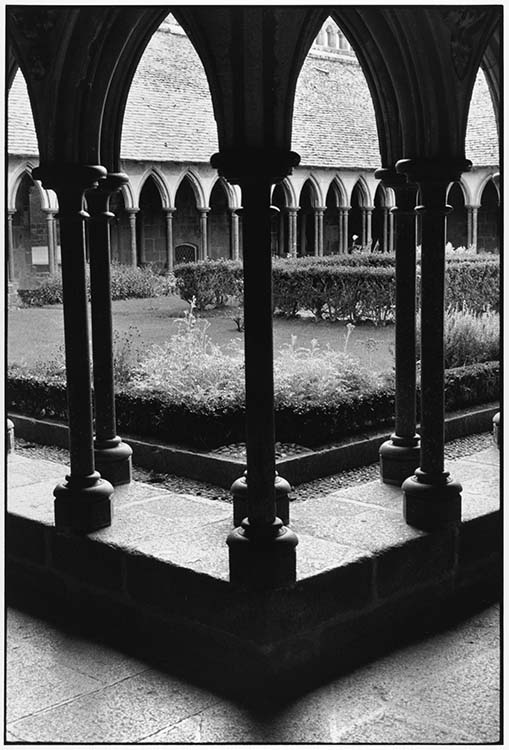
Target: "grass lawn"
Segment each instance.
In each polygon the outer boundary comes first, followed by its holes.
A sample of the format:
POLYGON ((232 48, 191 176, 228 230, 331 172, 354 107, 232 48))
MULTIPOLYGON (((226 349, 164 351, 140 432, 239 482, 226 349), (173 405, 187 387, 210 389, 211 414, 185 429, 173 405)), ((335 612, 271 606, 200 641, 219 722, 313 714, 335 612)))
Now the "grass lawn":
MULTIPOLYGON (((40 308, 8 308, 8 362, 31 365, 38 360, 47 360, 59 356, 58 351, 64 340, 62 304, 40 308)), ((113 301, 113 327, 121 336, 130 332, 133 342, 143 350, 151 344, 166 342, 175 330, 174 321, 188 309, 188 305, 177 296, 113 301)), ((344 351, 347 328, 340 322, 287 319, 274 317, 274 345, 276 352, 291 341, 291 336, 297 336, 296 346, 310 347, 312 339, 316 339, 322 348, 329 344, 333 349, 344 351)), ((391 349, 394 342, 394 326, 380 327, 364 325, 354 327, 346 350, 376 372, 392 368, 394 358, 391 349)), ((242 340, 243 334, 238 332, 233 316, 236 308, 227 308, 222 310, 207 310, 199 315, 210 322, 208 333, 215 344, 224 345, 234 339, 242 340)))

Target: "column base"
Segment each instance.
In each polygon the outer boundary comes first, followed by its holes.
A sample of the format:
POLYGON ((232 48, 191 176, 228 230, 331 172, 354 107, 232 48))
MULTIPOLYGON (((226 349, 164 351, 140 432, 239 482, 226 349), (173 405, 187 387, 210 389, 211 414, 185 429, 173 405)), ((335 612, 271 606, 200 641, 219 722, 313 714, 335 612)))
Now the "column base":
POLYGON ((113 486, 117 486, 130 483, 132 479, 132 450, 130 446, 122 441, 118 436, 111 440, 98 442, 94 439, 94 458, 95 466, 102 478, 110 482, 113 486))
POLYGON ((405 479, 414 474, 420 462, 420 449, 419 436, 415 436, 413 444, 407 445, 403 445, 396 442, 397 438, 394 434, 390 439, 382 444, 379 450, 380 462, 380 472, 382 482, 393 485, 400 486, 405 479))
MULTIPOLYGON (((247 470, 243 476, 237 479, 231 486, 230 491, 233 497, 233 522, 235 527, 239 527, 244 519, 248 516, 248 501, 247 478, 247 470)), ((282 523, 286 526, 289 522, 289 494, 291 491, 291 485, 276 472, 275 479, 276 516, 281 519, 282 523)))
POLYGON ((298 541, 296 534, 288 528, 283 525, 280 519, 276 518, 273 524, 267 527, 251 527, 247 518, 242 522, 241 526, 231 531, 227 538, 229 553, 230 583, 253 590, 270 590, 292 585, 296 583, 296 548, 298 541))
POLYGON ((14 423, 8 417, 6 420, 6 447, 7 453, 15 452, 15 440, 14 423))
POLYGON ((501 439, 501 415, 499 411, 493 418, 493 439, 496 446, 500 449, 501 439))
POLYGON ((98 471, 88 477, 80 477, 80 480, 73 480, 71 476, 66 476, 66 481, 56 486, 54 490, 55 527, 59 530, 66 530, 81 533, 88 533, 109 526, 112 518, 111 499, 113 492, 113 486, 107 481, 101 478, 98 471))
POLYGON ((461 484, 450 479, 448 472, 444 472, 440 477, 432 477, 417 469, 414 475, 406 479, 402 485, 404 496, 403 503, 404 517, 407 524, 424 531, 430 531, 459 523, 461 519, 461 496, 462 488, 461 484))

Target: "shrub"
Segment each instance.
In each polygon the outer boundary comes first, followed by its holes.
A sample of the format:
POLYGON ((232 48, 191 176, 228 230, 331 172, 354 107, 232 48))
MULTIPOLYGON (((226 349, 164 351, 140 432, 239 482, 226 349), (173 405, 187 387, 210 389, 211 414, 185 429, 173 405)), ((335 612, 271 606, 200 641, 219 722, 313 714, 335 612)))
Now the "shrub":
POLYGON ((18 294, 25 306, 40 306, 57 304, 62 303, 62 278, 60 274, 54 274, 41 278, 36 281, 37 285, 33 288, 25 289, 18 289, 18 294))
POLYGON ((466 302, 471 311, 480 312, 490 309, 499 310, 500 280, 500 272, 498 258, 481 261, 464 260, 448 262, 446 269, 446 276, 445 303, 461 309, 466 302))
POLYGON ((189 302, 194 298, 197 310, 203 310, 209 305, 216 307, 224 306, 230 297, 237 297, 241 294, 242 284, 242 265, 239 261, 225 260, 221 259, 217 260, 207 260, 181 264, 175 267, 176 288, 181 298, 189 302))
MULTIPOLYGON (((143 267, 133 267, 113 262, 111 266, 111 294, 112 300, 135 298, 148 298, 172 293, 174 286, 173 275, 157 275, 149 266, 143 267)), ((25 305, 30 306, 39 306, 62 303, 62 278, 60 273, 39 279, 35 288, 31 289, 19 289, 18 294, 25 305)), ((86 274, 87 293, 90 298, 90 273, 87 265, 86 274)))
MULTIPOLYGON (((445 365, 446 369, 498 360, 500 352, 499 314, 494 312, 474 313, 465 305, 461 311, 452 307, 448 308, 445 315, 444 332, 445 365)), ((420 355, 419 318, 418 321, 417 342, 418 358, 420 355)))

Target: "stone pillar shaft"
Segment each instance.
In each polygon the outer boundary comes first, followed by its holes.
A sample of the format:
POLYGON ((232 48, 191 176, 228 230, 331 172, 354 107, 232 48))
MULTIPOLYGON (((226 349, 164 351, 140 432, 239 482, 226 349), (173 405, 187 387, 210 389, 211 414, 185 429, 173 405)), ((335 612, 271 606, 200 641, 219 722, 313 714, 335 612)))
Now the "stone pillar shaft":
POLYGON ((49 273, 53 274, 57 271, 56 252, 55 229, 55 216, 53 210, 46 210, 47 229, 48 241, 48 257, 49 273))
POLYGON ((315 231, 314 240, 314 254, 318 257, 322 257, 324 249, 323 246, 323 223, 325 207, 314 207, 314 227, 315 231))
POLYGON ((468 247, 472 247, 477 248, 478 228, 478 206, 467 206, 467 243, 468 247))
POLYGON ((200 240, 201 248, 200 246, 201 259, 203 260, 207 259, 208 255, 208 228, 207 215, 210 210, 209 208, 199 208, 200 218, 200 240))
MULTIPOLYGON (((389 217, 388 240, 388 245, 387 252, 392 254, 394 251, 394 216, 391 209, 388 216, 389 217)), ((415 233, 415 227, 414 229, 414 235, 415 233)), ((415 220, 414 223, 415 226, 415 220)))
POLYGON ((8 231, 7 240, 8 268, 8 281, 13 281, 15 277, 14 260, 14 252, 13 229, 13 218, 16 211, 11 209, 7 213, 8 224, 7 227, 8 231))
POLYGON ((70 475, 66 477, 66 482, 55 489, 55 522, 58 527, 70 528, 76 531, 87 532, 111 524, 110 498, 114 488, 95 471, 93 440, 91 365, 89 338, 88 305, 85 271, 85 249, 83 237, 84 220, 89 215, 82 210, 84 193, 106 175, 106 170, 101 167, 78 165, 47 165, 33 170, 33 178, 41 180, 44 187, 52 188, 58 197, 62 266, 64 329, 68 405, 70 463, 70 475))
POLYGON ((272 269, 270 247, 270 182, 261 180, 242 185, 243 221, 245 356, 246 398, 246 436, 248 483, 248 517, 250 525, 272 524, 275 518, 275 448, 273 368, 272 293, 272 269))
POLYGON ((340 244, 341 252, 345 254, 348 253, 349 241, 349 222, 348 222, 350 207, 341 207, 340 210, 340 244))
POLYGON ((288 214, 288 250, 290 257, 297 257, 297 222, 298 208, 294 207, 287 208, 288 214))
POLYGON ((240 256, 239 229, 239 216, 236 212, 237 209, 231 209, 231 233, 230 237, 231 243, 231 249, 230 251, 232 259, 239 260, 240 256))
POLYGON ((128 214, 130 231, 130 249, 131 263, 132 267, 137 267, 138 261, 137 250, 136 227, 136 215, 139 209, 126 209, 128 214))
POLYGON ((166 216, 166 271, 173 271, 174 263, 173 233, 173 215, 176 209, 172 208, 166 208, 164 209, 166 216))
POLYGON ((365 243, 363 243, 363 247, 368 247, 366 248, 371 249, 372 243, 372 216, 373 208, 368 207, 364 209, 365 219, 365 243))
POLYGON ((389 209, 383 206, 382 210, 383 214, 382 219, 383 219, 382 232, 382 236, 380 244, 380 248, 381 252, 386 253, 388 246, 388 233, 389 235, 388 226, 389 209))

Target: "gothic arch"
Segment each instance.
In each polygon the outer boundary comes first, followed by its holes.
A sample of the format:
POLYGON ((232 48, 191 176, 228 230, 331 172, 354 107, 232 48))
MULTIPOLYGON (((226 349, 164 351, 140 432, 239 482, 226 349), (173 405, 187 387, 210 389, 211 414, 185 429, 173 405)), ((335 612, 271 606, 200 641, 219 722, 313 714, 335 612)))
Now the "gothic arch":
POLYGON ((165 179, 161 172, 156 167, 152 167, 144 173, 138 187, 137 204, 139 207, 139 202, 142 191, 148 179, 152 178, 159 192, 163 208, 167 208, 171 207, 171 203, 169 193, 165 179))
POLYGON ((362 176, 359 177, 353 186, 350 195, 350 205, 352 202, 352 195, 357 188, 357 194, 359 197, 359 206, 364 207, 373 206, 373 200, 368 186, 366 182, 362 176))
MULTIPOLYGON (((210 198, 214 189, 219 185, 222 189, 226 196, 229 209, 234 209, 239 207, 236 204, 236 196, 232 187, 224 178, 218 177, 213 183, 210 187, 207 203, 198 204, 204 207, 208 205, 210 206, 210 198)), ((178 184, 177 187, 178 190, 178 184)))
POLYGON ((38 180, 34 180, 32 176, 32 171, 34 167, 31 161, 28 161, 23 164, 19 165, 9 177, 9 187, 7 199, 7 206, 9 210, 15 210, 16 197, 18 189, 25 174, 31 178, 38 190, 42 208, 46 210, 50 209, 57 210, 58 206, 55 194, 51 191, 44 188, 38 180))
POLYGON ((340 177, 337 174, 331 181, 328 187, 328 189, 332 188, 333 189, 337 199, 337 203, 338 207, 348 207, 348 195, 345 187, 340 177))
POLYGON ((176 197, 178 191, 183 182, 187 181, 193 191, 195 198, 197 207, 207 207, 207 202, 205 198, 205 194, 199 176, 191 169, 187 169, 179 178, 175 186, 175 191, 174 196, 176 197))
POLYGON ((311 198, 311 204, 313 207, 322 206, 324 205, 324 198, 319 184, 314 174, 310 173, 304 182, 299 193, 299 205, 302 198, 302 194, 306 187, 307 184, 309 187, 311 198))

